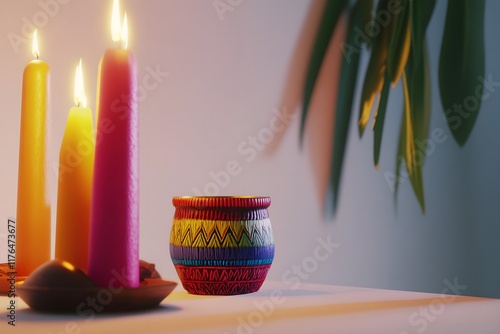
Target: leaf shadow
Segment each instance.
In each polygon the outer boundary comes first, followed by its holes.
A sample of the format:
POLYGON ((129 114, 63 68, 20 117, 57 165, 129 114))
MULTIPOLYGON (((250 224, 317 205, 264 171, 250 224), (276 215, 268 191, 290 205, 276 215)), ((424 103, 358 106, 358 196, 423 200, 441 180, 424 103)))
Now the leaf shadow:
MULTIPOLYGON (((345 12, 340 17, 329 44, 314 90, 305 127, 304 147, 311 163, 315 185, 318 207, 321 212, 326 212, 325 204, 327 192, 329 185, 331 158, 333 146, 333 137, 336 100, 342 57, 341 43, 344 39, 346 28, 345 12)), ((311 5, 305 22, 295 48, 280 105, 297 120, 303 96, 303 87, 311 51, 324 5, 324 1, 313 1, 311 5)), ((286 129, 277 133, 274 139, 266 148, 266 153, 270 155, 274 154, 280 146, 287 131, 291 124, 297 124, 294 122, 289 122, 286 129)), ((299 146, 299 139, 297 135, 297 146, 299 146)))

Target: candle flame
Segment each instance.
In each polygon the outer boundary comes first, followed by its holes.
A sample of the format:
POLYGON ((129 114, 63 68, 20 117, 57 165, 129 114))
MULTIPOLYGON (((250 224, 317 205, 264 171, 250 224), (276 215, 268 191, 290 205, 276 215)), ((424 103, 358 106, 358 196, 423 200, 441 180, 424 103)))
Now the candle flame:
POLYGON ((80 107, 86 107, 87 105, 87 101, 86 96, 84 90, 83 71, 82 66, 82 61, 80 58, 80 61, 76 68, 75 75, 74 99, 75 104, 80 107))
POLYGON ((113 5, 111 21, 111 28, 112 40, 116 42, 122 41, 122 48, 126 49, 128 42, 128 30, 127 17, 125 13, 124 19, 122 24, 120 18, 120 13, 119 0, 114 0, 113 5))
POLYGON ((114 0, 113 3, 112 15, 111 20, 111 26, 112 40, 116 42, 116 41, 120 41, 121 37, 121 26, 120 17, 119 4, 119 0, 114 0))
POLYGON ((125 12, 122 28, 121 33, 122 48, 126 49, 128 45, 128 27, 127 16, 125 12))
POLYGON ((35 29, 33 36, 32 48, 32 52, 36 59, 39 59, 39 49, 37 35, 37 30, 35 29))

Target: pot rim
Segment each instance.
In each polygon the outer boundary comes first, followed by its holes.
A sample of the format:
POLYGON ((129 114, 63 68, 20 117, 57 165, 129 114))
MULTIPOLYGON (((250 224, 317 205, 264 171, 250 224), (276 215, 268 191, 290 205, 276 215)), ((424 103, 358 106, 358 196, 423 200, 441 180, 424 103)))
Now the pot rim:
POLYGON ((266 208, 270 206, 271 202, 271 196, 254 196, 244 195, 242 196, 176 196, 172 198, 172 204, 177 208, 183 207, 186 208, 250 208, 254 209, 259 208, 266 208))

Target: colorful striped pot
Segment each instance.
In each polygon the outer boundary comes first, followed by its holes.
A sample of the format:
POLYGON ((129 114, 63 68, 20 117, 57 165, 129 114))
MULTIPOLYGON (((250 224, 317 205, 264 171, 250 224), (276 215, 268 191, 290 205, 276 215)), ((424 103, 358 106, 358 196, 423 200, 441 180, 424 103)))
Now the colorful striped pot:
POLYGON ((183 286, 189 293, 205 295, 226 295, 243 294, 258 291, 265 279, 274 257, 274 243, 268 209, 271 203, 270 197, 235 196, 233 197, 174 197, 172 201, 175 208, 175 212, 170 237, 170 255, 183 286))

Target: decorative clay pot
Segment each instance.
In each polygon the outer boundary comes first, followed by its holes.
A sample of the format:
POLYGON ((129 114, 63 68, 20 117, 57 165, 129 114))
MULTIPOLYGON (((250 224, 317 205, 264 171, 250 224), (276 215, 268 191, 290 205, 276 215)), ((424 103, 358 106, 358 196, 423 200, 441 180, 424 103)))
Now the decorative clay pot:
POLYGON ((274 243, 268 209, 271 202, 270 197, 235 196, 233 197, 174 197, 172 201, 175 208, 175 212, 170 237, 170 255, 183 286, 189 293, 205 295, 226 295, 243 294, 258 291, 265 279, 274 257, 274 243))

